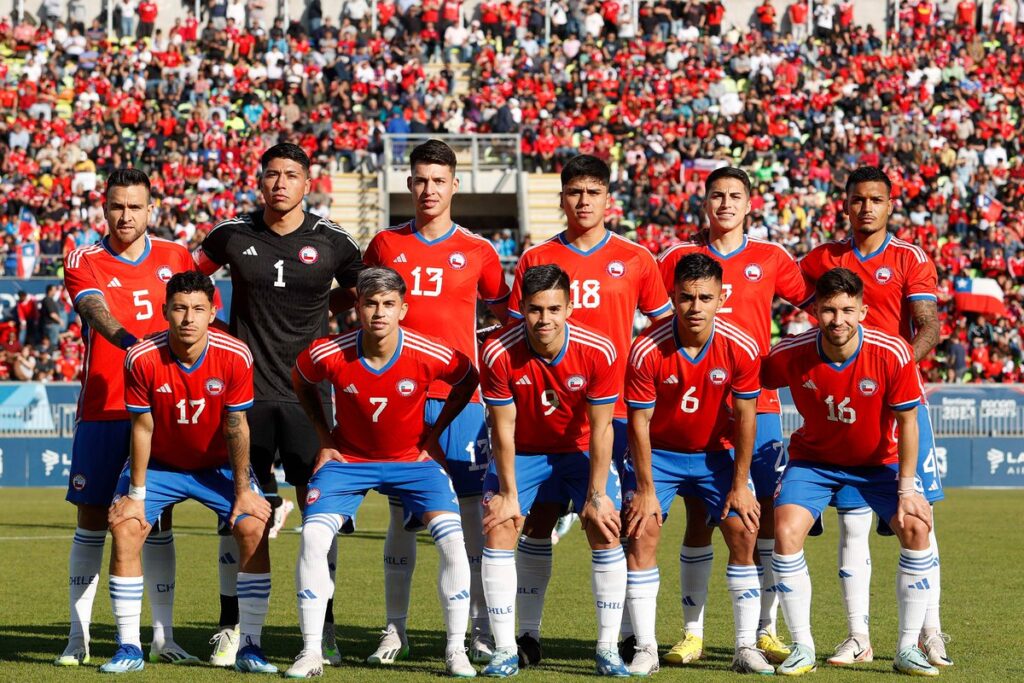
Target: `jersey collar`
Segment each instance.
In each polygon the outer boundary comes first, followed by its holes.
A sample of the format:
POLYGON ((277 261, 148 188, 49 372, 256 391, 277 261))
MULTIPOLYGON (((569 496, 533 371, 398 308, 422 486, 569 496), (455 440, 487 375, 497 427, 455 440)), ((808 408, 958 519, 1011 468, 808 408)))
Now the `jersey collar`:
POLYGON ((109 254, 122 263, 132 266, 137 266, 146 260, 151 250, 151 242, 148 235, 144 235, 145 243, 145 248, 142 254, 134 261, 127 259, 113 251, 109 244, 109 235, 102 238, 101 243, 103 247, 109 254))
POLYGON ((437 244, 446 240, 455 233, 457 226, 454 222, 449 230, 442 235, 432 240, 425 238, 416 226, 415 220, 410 221, 410 228, 412 232, 420 241, 429 246, 437 244))
POLYGON ((606 245, 611 238, 612 232, 606 229, 606 233, 603 239, 598 243, 586 251, 580 249, 569 243, 566 237, 566 230, 558 234, 557 238, 562 245, 578 254, 582 256, 588 256, 594 253, 606 245))
MULTIPOLYGON (((566 321, 564 328, 565 332, 564 336, 563 345, 559 352, 554 358, 549 361, 538 354, 533 348, 527 335, 527 346, 532 354, 539 360, 549 366, 553 367, 559 364, 564 357, 569 346, 571 333, 571 325, 566 321)), ((524 320, 523 324, 525 329, 526 323, 524 320)))
POLYGON ((678 317, 674 316, 672 322, 674 339, 677 350, 684 359, 692 365, 697 365, 704 359, 711 345, 715 335, 714 320, 712 323, 712 330, 711 334, 703 347, 696 357, 692 357, 685 351, 680 338, 678 328, 678 317))
POLYGON ((861 262, 867 261, 880 254, 884 251, 891 241, 892 237, 891 233, 888 232, 881 246, 873 252, 863 256, 856 245, 852 236, 849 239, 852 250, 857 259, 861 262))
POLYGON ((863 344, 863 326, 858 324, 858 343, 857 348, 850 358, 841 363, 836 363, 830 360, 824 352, 822 344, 822 332, 819 330, 816 336, 816 346, 819 357, 824 364, 830 368, 838 372, 847 368, 858 356, 863 344))
POLYGON ((399 327, 399 333, 398 342, 394 353, 391 359, 380 369, 375 369, 364 359, 362 347, 363 332, 361 329, 357 334, 356 347, 358 356, 360 363, 366 370, 375 375, 383 375, 400 358, 404 343, 404 331, 399 327))
POLYGON ((180 370, 187 374, 191 374, 203 365, 206 356, 210 346, 209 335, 207 335, 207 342, 206 346, 195 363, 194 362, 190 368, 186 366, 176 357, 168 342, 168 350, 173 360, 180 370))
POLYGON ((708 241, 708 250, 716 257, 723 260, 726 260, 741 253, 746 247, 748 243, 747 236, 744 235, 740 246, 728 253, 722 253, 717 250, 708 241))

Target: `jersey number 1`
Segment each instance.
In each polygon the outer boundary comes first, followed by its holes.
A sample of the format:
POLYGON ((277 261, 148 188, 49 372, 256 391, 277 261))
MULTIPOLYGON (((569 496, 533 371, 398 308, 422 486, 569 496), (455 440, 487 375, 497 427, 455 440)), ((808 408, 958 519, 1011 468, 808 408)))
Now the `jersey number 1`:
POLYGON ((277 273, 276 278, 274 282, 274 287, 286 287, 286 284, 284 280, 284 260, 279 260, 274 263, 274 267, 277 273))

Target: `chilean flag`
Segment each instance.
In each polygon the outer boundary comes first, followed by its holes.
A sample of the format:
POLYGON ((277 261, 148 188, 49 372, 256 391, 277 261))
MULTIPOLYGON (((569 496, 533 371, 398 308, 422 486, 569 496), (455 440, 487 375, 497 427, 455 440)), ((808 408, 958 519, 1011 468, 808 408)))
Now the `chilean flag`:
POLYGON ((990 196, 982 194, 977 197, 977 205, 981 212, 984 219, 991 223, 995 223, 999 221, 1002 216, 1003 211, 1005 207, 1002 203, 990 196))
POLYGON ((957 309, 966 312, 974 312, 989 315, 1001 316, 1006 314, 1003 291, 995 279, 987 278, 980 278, 958 277, 954 279, 954 298, 957 309))

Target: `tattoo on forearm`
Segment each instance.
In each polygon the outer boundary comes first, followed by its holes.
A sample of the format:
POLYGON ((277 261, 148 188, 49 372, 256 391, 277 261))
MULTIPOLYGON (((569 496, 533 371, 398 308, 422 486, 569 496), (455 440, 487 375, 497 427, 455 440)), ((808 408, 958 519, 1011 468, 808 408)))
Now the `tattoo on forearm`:
POLYGON ((604 493, 595 489, 591 490, 589 505, 596 510, 600 510, 604 496, 604 493))
POLYGON ((95 330, 109 341, 119 343, 121 339, 127 332, 121 324, 112 315, 102 297, 94 295, 90 295, 83 298, 77 305, 78 312, 91 329, 95 330))
POLYGON ((230 442, 236 441, 242 434, 241 430, 242 418, 240 414, 235 412, 229 412, 225 418, 225 438, 230 442))

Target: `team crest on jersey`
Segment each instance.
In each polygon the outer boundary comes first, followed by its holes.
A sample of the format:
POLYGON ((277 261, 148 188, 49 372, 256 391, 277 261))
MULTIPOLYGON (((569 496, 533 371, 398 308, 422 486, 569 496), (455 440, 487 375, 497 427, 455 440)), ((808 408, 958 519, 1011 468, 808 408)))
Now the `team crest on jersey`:
POLYGON ((720 367, 716 367, 709 372, 708 377, 712 384, 716 385, 716 386, 724 384, 728 378, 728 372, 724 369, 720 367))
POLYGON ((225 389, 225 385, 224 381, 218 378, 211 378, 206 381, 204 386, 206 393, 212 396, 217 396, 223 393, 225 389))
POLYGON ((618 260, 613 260, 606 265, 606 270, 610 276, 617 279, 623 277, 626 271, 626 267, 624 263, 618 260))
POLYGON ((77 491, 82 491, 86 486, 87 480, 85 476, 81 474, 76 474, 72 480, 72 487, 77 491))
POLYGON ((467 257, 462 252, 456 251, 449 254, 448 261, 449 266, 455 270, 460 270, 466 267, 467 263, 467 257))
POLYGON ((316 263, 319 258, 319 253, 313 246, 304 246, 299 252, 299 260, 306 265, 310 265, 316 263))
POLYGON ((890 282, 893 276, 892 270, 889 267, 883 266, 875 270, 874 277, 878 284, 884 285, 890 282))
POLYGON ((306 506, 311 505, 315 503, 321 496, 321 491, 317 488, 311 488, 307 491, 306 502, 306 506))
POLYGON ((171 278, 173 274, 172 269, 168 266, 164 265, 159 267, 156 272, 158 279, 162 282, 166 284, 171 278))
POLYGON ((417 383, 413 380, 408 378, 403 378, 397 382, 396 389, 399 394, 404 397, 409 397, 414 393, 417 387, 417 383))
POLYGON ((763 276, 763 269, 758 263, 749 263, 744 270, 744 276, 748 281, 757 282, 761 280, 763 276))
POLYGON ((566 388, 570 391, 577 392, 583 389, 586 384, 585 378, 581 375, 576 374, 566 378, 566 388))
POLYGON ((863 378, 858 384, 858 388, 861 394, 869 397, 875 395, 878 390, 878 383, 869 378, 863 378))

